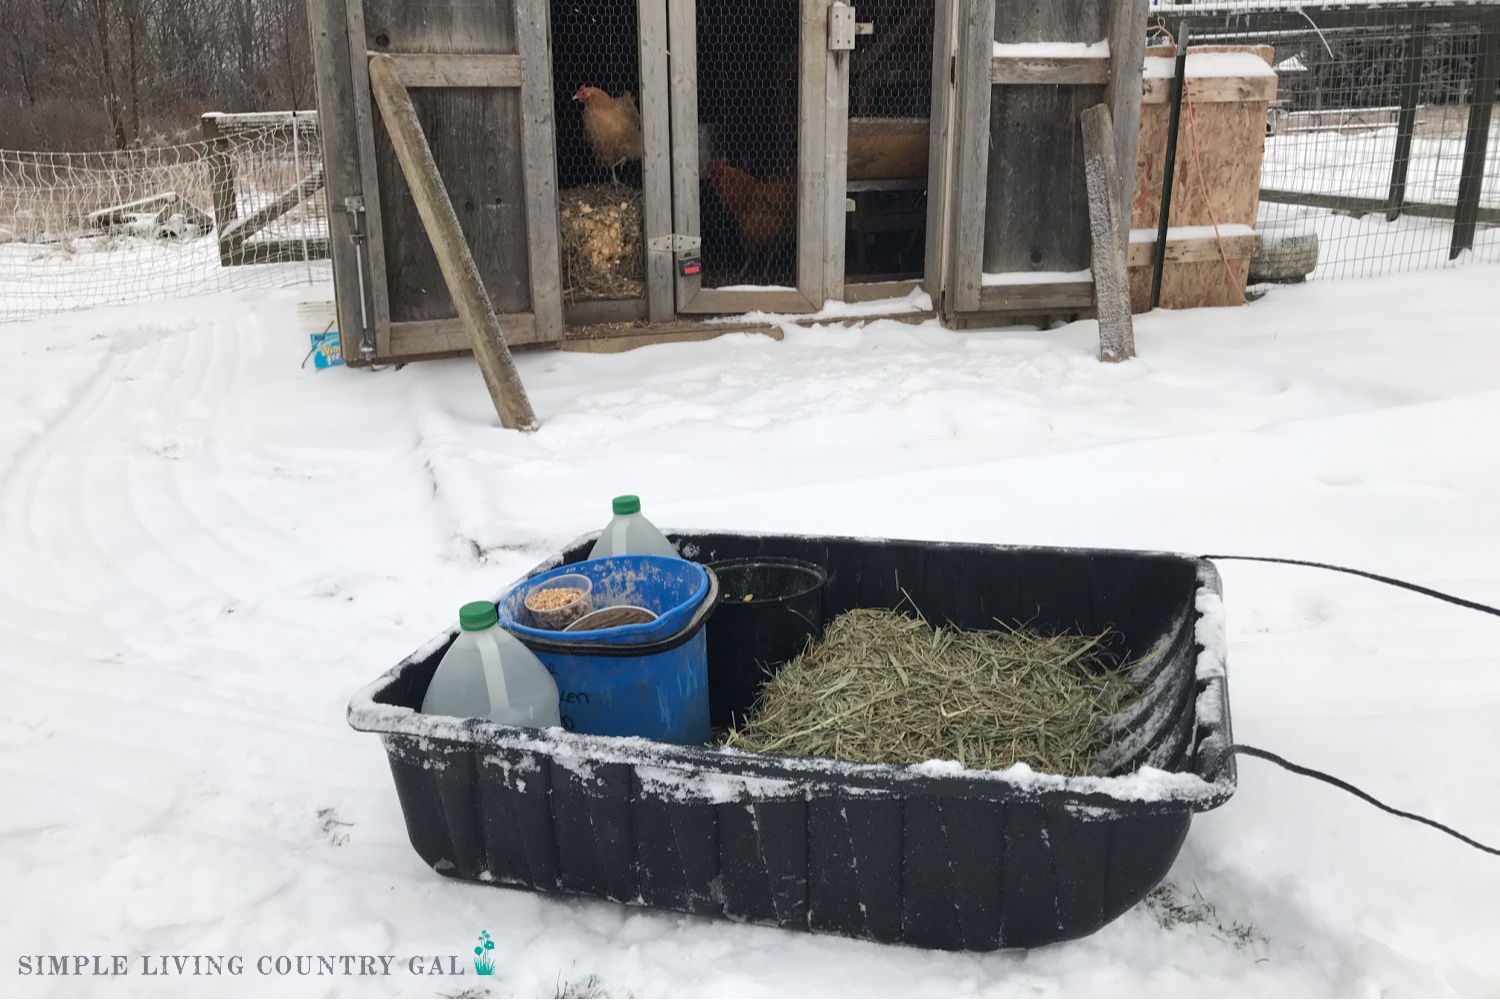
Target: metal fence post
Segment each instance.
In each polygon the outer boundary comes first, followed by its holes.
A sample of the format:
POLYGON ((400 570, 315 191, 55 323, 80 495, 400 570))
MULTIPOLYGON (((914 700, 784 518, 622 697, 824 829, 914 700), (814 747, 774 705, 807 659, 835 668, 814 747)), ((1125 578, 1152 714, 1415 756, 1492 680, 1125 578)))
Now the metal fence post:
POLYGON ((1150 305, 1152 309, 1159 308, 1164 268, 1166 244, 1169 234, 1172 195, 1175 178, 1176 154, 1183 94, 1186 84, 1187 26, 1179 21, 1174 38, 1177 48, 1170 98, 1169 121, 1164 164, 1157 237, 1154 253, 1150 305))
POLYGON ((1390 185, 1386 205, 1386 221, 1394 221, 1400 216, 1405 197, 1406 184, 1420 92, 1421 73, 1427 32, 1427 23, 1420 22, 1414 24, 1405 49, 1401 81, 1398 127, 1390 185))
POLYGON ((1491 118, 1496 96, 1497 79, 1500 75, 1500 22, 1487 17, 1480 25, 1480 43, 1470 107, 1466 146, 1463 155, 1450 254, 1450 260, 1473 247, 1482 189, 1491 118))

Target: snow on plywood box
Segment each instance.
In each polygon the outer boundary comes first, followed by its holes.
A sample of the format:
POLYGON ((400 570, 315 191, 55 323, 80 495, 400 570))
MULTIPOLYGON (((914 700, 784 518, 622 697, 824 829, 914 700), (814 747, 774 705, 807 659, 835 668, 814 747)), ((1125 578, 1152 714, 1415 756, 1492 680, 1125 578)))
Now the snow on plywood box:
MULTIPOLYGON (((1234 223, 1229 224, 1190 226, 1179 226, 1169 227, 1167 234, 1167 241, 1194 240, 1248 236, 1255 236, 1255 230, 1249 225, 1234 223)), ((1154 228, 1132 228, 1130 232, 1129 243, 1155 243, 1158 237, 1158 230, 1154 228)))
MULTIPOLYGON (((1186 61, 1185 73, 1188 78, 1274 77, 1276 73, 1266 61, 1252 52, 1222 52, 1194 53, 1190 46, 1186 61)), ((1169 79, 1175 75, 1175 58, 1163 56, 1147 56, 1144 61, 1143 76, 1149 79, 1169 79)))

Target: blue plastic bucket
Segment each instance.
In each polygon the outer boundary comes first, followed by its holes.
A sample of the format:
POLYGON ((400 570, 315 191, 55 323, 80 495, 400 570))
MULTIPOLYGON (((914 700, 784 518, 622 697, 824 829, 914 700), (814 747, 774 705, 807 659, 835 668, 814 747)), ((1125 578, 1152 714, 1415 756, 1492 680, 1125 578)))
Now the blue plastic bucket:
POLYGON ((591 735, 642 737, 675 744, 703 744, 710 738, 705 627, 718 599, 717 579, 706 567, 686 561, 654 556, 625 556, 573 564, 527 579, 499 601, 500 623, 530 647, 559 683, 561 720, 568 730, 591 735), (661 616, 651 623, 580 632, 543 631, 523 624, 525 596, 552 577, 576 572, 590 577, 596 607, 635 603, 661 616))
POLYGON ((499 602, 500 625, 525 641, 557 639, 558 631, 533 627, 523 602, 533 590, 545 588, 553 579, 579 574, 591 580, 593 609, 632 604, 657 614, 655 622, 569 634, 583 640, 613 644, 631 644, 658 640, 677 633, 707 596, 710 587, 708 570, 700 564, 672 557, 642 555, 603 558, 565 565, 529 578, 514 588, 499 602))

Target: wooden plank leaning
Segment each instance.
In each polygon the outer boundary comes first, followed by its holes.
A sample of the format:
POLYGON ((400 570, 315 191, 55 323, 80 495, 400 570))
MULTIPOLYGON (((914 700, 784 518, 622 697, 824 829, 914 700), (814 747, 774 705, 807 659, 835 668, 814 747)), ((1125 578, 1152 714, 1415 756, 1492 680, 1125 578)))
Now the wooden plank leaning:
POLYGON ((536 430, 537 421, 497 319, 407 91, 398 76, 394 62, 386 55, 375 55, 369 61, 370 86, 451 295, 470 338, 471 345, 503 427, 525 431, 536 430))
POLYGON ((1124 245, 1118 220, 1118 172, 1116 167, 1114 131, 1108 105, 1100 104, 1084 110, 1081 115, 1089 209, 1095 301, 1100 331, 1100 360, 1108 362, 1124 361, 1135 356, 1132 320, 1124 245))

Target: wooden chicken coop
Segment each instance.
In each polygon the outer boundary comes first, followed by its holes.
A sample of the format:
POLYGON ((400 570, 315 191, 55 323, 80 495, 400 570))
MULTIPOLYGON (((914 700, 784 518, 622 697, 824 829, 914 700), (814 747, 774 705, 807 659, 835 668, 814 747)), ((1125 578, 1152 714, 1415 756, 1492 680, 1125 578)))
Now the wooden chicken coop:
POLYGON ((470 347, 370 85, 370 59, 383 54, 405 86, 484 288, 509 344, 612 350, 611 344, 702 338, 727 329, 707 318, 751 312, 816 313, 832 300, 872 301, 928 290, 936 312, 955 325, 1036 314, 1077 314, 1095 302, 1080 112, 1102 102, 1112 111, 1122 245, 1133 196, 1148 0, 773 0, 714 4, 683 0, 308 0, 315 58, 337 301, 345 361, 356 365, 446 356, 470 347))

